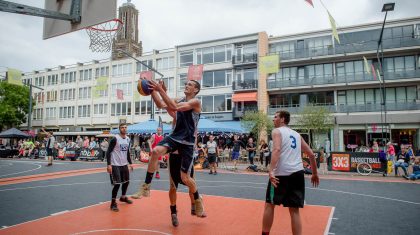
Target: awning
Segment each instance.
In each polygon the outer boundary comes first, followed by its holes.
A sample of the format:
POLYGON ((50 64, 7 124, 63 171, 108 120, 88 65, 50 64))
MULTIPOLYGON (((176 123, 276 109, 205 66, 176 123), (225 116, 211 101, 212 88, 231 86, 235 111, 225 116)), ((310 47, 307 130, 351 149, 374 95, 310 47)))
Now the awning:
POLYGON ((250 92, 246 93, 239 93, 233 94, 232 99, 233 102, 251 101, 257 101, 257 92, 250 92))

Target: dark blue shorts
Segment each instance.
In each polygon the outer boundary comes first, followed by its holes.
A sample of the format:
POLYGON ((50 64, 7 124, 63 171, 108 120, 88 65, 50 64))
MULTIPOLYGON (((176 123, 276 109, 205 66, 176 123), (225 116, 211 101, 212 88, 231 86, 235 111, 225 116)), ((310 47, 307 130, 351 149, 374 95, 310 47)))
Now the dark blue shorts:
POLYGON ((158 146, 162 146, 167 148, 167 153, 171 153, 178 150, 178 155, 182 158, 181 163, 181 170, 182 172, 186 173, 190 172, 193 166, 194 159, 193 154, 193 147, 192 145, 188 145, 182 144, 173 140, 173 139, 168 136, 161 141, 156 145, 158 146))
MULTIPOLYGON (((180 154, 171 153, 169 157, 169 170, 170 176, 175 187, 178 188, 178 184, 180 183, 184 185, 186 185, 182 182, 181 177, 181 170, 182 160, 181 156, 178 155, 180 154)), ((193 166, 190 172, 190 177, 193 178, 194 178, 194 168, 193 166)))
POLYGON ((238 160, 240 155, 240 153, 238 152, 233 151, 232 154, 232 160, 238 160))

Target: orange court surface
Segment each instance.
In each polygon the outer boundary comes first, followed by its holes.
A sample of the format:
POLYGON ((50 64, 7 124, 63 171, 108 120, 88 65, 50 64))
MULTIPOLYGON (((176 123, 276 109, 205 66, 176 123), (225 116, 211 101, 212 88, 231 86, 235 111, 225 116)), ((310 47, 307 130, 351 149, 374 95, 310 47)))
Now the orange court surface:
MULTIPOLYGON (((177 228, 172 227, 169 206, 168 192, 153 190, 150 198, 137 199, 130 205, 119 202, 119 212, 114 212, 109 209, 109 202, 99 204, 23 223, 0 230, 0 234, 44 234, 52 234, 56 235, 63 234, 195 234, 261 234, 262 217, 264 205, 263 201, 207 195, 203 195, 205 210, 208 216, 207 218, 200 218, 190 215, 190 201, 187 193, 178 193, 178 200, 177 205, 180 224, 177 228)), ((301 215, 303 226, 303 234, 320 235, 328 234, 329 228, 334 211, 334 207, 306 205, 301 211, 301 215)), ((290 217, 287 208, 276 207, 274 223, 270 234, 291 234, 290 217)))

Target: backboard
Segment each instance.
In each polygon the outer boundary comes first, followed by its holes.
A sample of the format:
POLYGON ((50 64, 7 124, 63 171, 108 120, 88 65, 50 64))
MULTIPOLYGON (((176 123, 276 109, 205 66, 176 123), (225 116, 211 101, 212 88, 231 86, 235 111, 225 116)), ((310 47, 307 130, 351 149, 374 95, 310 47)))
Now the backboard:
MULTIPOLYGON (((43 39, 47 39, 71 32, 80 30, 90 26, 97 25, 116 18, 117 6, 117 0, 81 0, 81 23, 71 23, 71 21, 64 20, 60 20, 48 18, 44 18, 43 39)), ((65 14, 70 14, 72 0, 45 0, 45 9, 58 12, 65 14)))

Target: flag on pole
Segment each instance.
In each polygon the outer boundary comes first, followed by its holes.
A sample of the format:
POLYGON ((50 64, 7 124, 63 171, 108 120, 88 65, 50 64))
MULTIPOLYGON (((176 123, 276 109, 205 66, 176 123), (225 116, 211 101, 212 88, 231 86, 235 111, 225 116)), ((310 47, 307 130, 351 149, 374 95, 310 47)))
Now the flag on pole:
POLYGON ((116 89, 117 99, 119 100, 123 100, 124 99, 123 94, 123 90, 121 89, 116 89))
POLYGON ((309 4, 314 8, 313 1, 311 0, 304 0, 309 4))
POLYGON ((379 69, 375 70, 377 71, 379 81, 382 83, 382 79, 380 74, 379 69))
POLYGON ((337 32, 336 23, 334 19, 329 12, 330 11, 327 11, 329 16, 329 20, 331 25, 332 31, 332 33, 337 42, 340 44, 340 40, 337 32))
POLYGON ((365 70, 369 75, 371 73, 369 65, 367 60, 365 56, 363 56, 365 68, 365 70))
POLYGON ((199 64, 201 65, 190 65, 188 71, 188 80, 200 80, 202 79, 203 71, 203 64, 199 64))
POLYGON ((16 69, 8 68, 7 74, 6 75, 8 83, 17 85, 22 86, 23 84, 21 79, 22 77, 22 73, 21 71, 16 69))
POLYGON ((373 75, 374 80, 377 80, 376 71, 373 64, 371 64, 372 75, 373 75))
POLYGON ((264 73, 266 74, 273 73, 277 73, 279 70, 279 55, 271 55, 269 56, 260 57, 259 60, 259 69, 260 73, 264 73))
POLYGON ((153 76, 153 71, 144 71, 140 73, 140 78, 143 78, 147 80, 152 80, 153 76))

